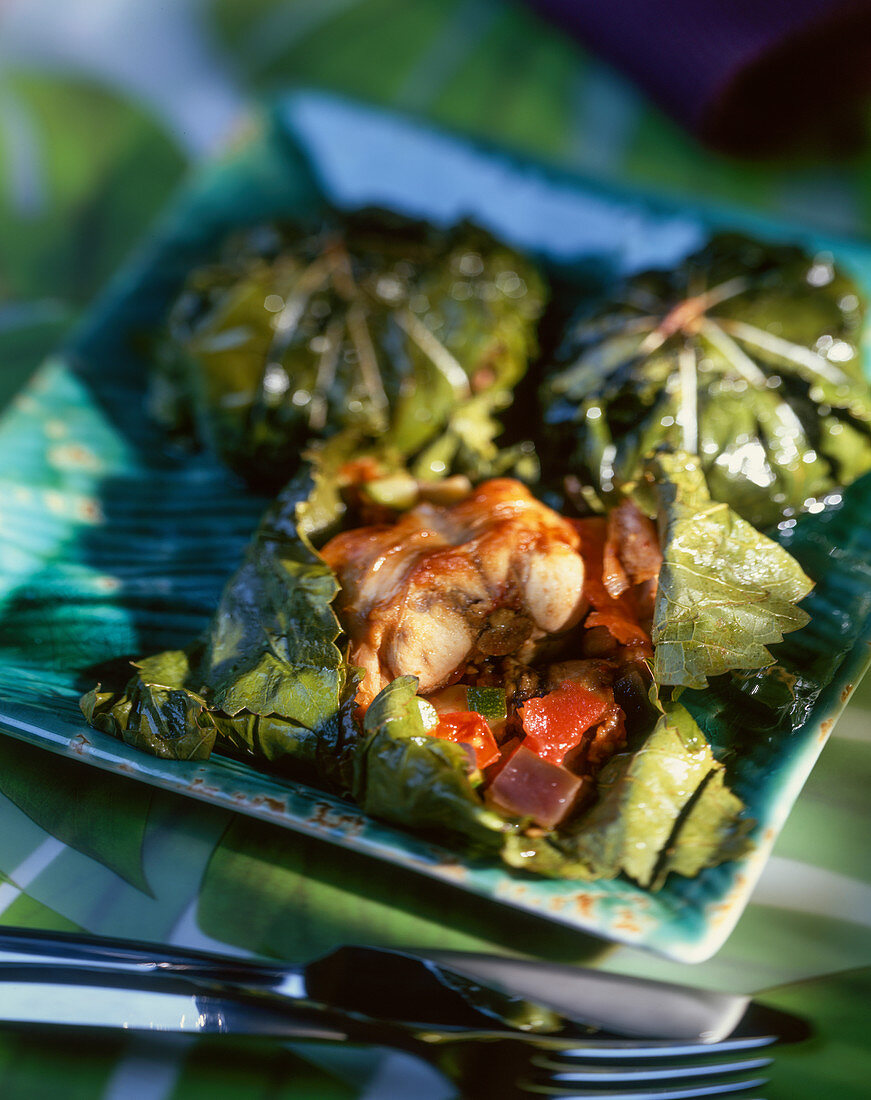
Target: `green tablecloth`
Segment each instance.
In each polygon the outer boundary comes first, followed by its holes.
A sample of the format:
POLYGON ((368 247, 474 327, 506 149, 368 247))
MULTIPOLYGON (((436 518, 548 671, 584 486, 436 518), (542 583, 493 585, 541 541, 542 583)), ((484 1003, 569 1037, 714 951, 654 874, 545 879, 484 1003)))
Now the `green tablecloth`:
MULTIPOLYGON (((231 133, 251 97, 289 83, 322 86, 407 110, 608 180, 751 207, 850 235, 869 235, 871 164, 868 152, 841 166, 813 162, 747 165, 707 153, 644 102, 629 86, 519 7, 492 0, 256 0, 166 5, 126 2, 10 2, 0 12, 0 394, 7 400, 86 307, 193 163, 231 133)), ((867 1096, 871 1057, 861 1018, 871 992, 871 866, 866 838, 871 830, 871 683, 857 691, 790 818, 751 903, 725 947, 706 964, 682 966, 523 916, 304 838, 0 740, 0 922, 30 926, 75 929, 303 960, 344 941, 501 950, 731 990, 779 989, 771 998, 812 1018, 819 1038, 778 1056, 768 1097, 867 1096)), ((347 1051, 292 1053, 261 1045, 230 1051, 217 1044, 163 1049, 142 1040, 115 1040, 94 1046, 0 1034, 0 1095, 11 1100, 53 1097, 111 1098, 400 1097, 412 1094, 408 1065, 347 1051)))

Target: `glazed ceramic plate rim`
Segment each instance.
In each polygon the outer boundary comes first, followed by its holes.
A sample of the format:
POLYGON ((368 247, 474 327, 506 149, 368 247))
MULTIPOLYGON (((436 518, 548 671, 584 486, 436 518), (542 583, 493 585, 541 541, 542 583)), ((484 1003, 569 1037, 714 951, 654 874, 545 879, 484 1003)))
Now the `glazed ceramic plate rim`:
MULTIPOLYGON (((86 726, 69 698, 58 698, 50 722, 44 705, 0 703, 0 730, 29 743, 156 786, 225 807, 383 859, 463 889, 609 939, 651 948, 680 961, 701 961, 716 951, 734 926, 763 867, 775 839, 853 685, 868 665, 869 622, 826 692, 813 725, 802 728, 802 740, 776 790, 771 790, 755 850, 731 871, 725 889, 696 910, 685 900, 681 909, 666 893, 652 895, 627 881, 583 883, 536 879, 496 866, 471 865, 456 854, 368 818, 350 804, 298 783, 270 776, 219 755, 204 763, 188 764, 154 759, 86 726)), ((676 259, 697 244, 711 225, 726 221, 778 236, 824 238, 731 211, 705 211, 611 189, 438 132, 405 119, 320 94, 302 92, 282 100, 278 112, 283 124, 313 158, 333 200, 346 207, 377 203, 447 223, 469 212, 521 247, 538 247, 557 259, 582 255, 569 225, 559 226, 555 216, 594 219, 596 242, 581 234, 588 252, 598 256, 614 242, 616 267, 627 270, 676 259), (490 209, 474 209, 483 172, 493 187, 510 182, 505 203, 494 223, 490 209), (372 156, 373 147, 382 159, 404 149, 398 170, 368 176, 355 170, 361 156, 372 156), (537 223, 524 190, 546 176, 554 203, 537 223), (431 204, 416 202, 429 174, 448 173, 431 204), (645 224, 637 210, 657 211, 645 224)), ((106 296, 128 293, 142 267, 134 260, 106 296)), ((43 377, 43 385, 57 385, 54 367, 43 377)))

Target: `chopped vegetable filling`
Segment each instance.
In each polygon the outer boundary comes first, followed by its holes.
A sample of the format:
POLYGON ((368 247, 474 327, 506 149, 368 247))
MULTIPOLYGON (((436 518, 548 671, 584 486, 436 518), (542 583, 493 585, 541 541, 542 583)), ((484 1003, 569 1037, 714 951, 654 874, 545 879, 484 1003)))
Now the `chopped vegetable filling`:
POLYGON ((500 752, 489 726, 482 716, 474 712, 458 712, 440 716, 439 723, 433 732, 437 736, 461 744, 468 745, 473 750, 476 765, 479 769, 483 769, 499 760, 500 752))
POLYGON ((644 660, 650 658, 649 617, 661 557, 655 527, 630 500, 621 505, 617 521, 595 518, 571 522, 533 498, 523 484, 495 478, 448 506, 420 503, 393 522, 351 529, 330 540, 321 552, 341 583, 338 611, 350 641, 349 661, 365 670, 356 698, 362 710, 397 676, 414 676, 435 717, 427 734, 465 746, 476 769, 483 772, 487 797, 505 810, 547 828, 569 816, 605 761, 626 745, 625 714, 615 699, 614 683, 623 676, 623 695, 644 694, 648 677, 644 660), (606 652, 602 659, 553 660, 585 653, 590 644, 606 652), (649 615, 645 626, 639 620, 639 607, 649 615))
POLYGON ((518 711, 525 735, 525 744, 540 757, 555 764, 562 764, 567 754, 578 747, 587 732, 604 717, 609 708, 608 700, 603 694, 594 692, 570 681, 565 681, 555 690, 544 696, 528 700, 518 711))

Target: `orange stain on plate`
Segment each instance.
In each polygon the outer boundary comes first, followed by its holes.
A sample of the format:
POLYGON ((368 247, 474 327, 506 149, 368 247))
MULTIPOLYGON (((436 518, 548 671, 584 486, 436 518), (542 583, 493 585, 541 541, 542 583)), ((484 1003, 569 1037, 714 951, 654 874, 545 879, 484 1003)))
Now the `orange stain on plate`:
POLYGON ((50 447, 47 453, 47 458, 50 464, 60 469, 74 469, 94 473, 100 472, 103 468, 103 463, 93 451, 79 443, 65 443, 50 447))
POLYGON ((456 860, 448 859, 439 860, 439 874, 443 877, 453 881, 462 882, 468 877, 468 869, 456 860))
POLYGON ((204 778, 200 777, 195 777, 189 782, 188 786, 204 793, 219 794, 220 792, 219 788, 211 784, 207 784, 204 778))
MULTIPOLYGON (((706 912, 712 925, 716 927, 733 918, 734 908, 747 886, 747 878, 742 872, 736 875, 734 883, 725 900, 711 905, 706 908, 706 912)), ((774 829, 767 830, 773 837, 774 829)))
POLYGON ((712 926, 719 926, 728 916, 731 910, 731 903, 727 902, 722 902, 707 907, 707 913, 708 919, 712 926))
POLYGON ((631 909, 621 909, 612 927, 617 931, 622 931, 634 935, 639 935, 642 931, 642 927, 637 918, 636 914, 631 909))
POLYGON ((309 819, 315 825, 332 830, 336 830, 351 836, 356 835, 363 827, 363 822, 359 815, 351 814, 338 811, 326 803, 317 803, 309 819))
POLYGON ((252 807, 257 807, 266 806, 272 813, 281 814, 286 813, 286 804, 281 800, 275 797, 262 795, 256 795, 247 799, 252 807))
POLYGON ((78 504, 76 511, 77 518, 81 519, 89 523, 98 524, 104 522, 104 515, 101 507, 97 500, 90 498, 83 498, 78 504))

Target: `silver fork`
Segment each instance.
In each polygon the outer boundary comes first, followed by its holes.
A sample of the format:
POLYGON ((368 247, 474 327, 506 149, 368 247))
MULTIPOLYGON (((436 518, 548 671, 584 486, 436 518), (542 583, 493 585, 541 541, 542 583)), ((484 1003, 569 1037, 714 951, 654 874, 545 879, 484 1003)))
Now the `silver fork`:
POLYGON ((439 1036, 428 1048, 405 1046, 401 1048, 424 1058, 459 1088, 460 1095, 468 1100, 524 1100, 544 1096, 569 1098, 607 1097, 611 1100, 681 1100, 695 1097, 722 1096, 761 1088, 768 1079, 759 1073, 773 1062, 773 1058, 753 1054, 777 1041, 775 1036, 749 1036, 713 1044, 694 1044, 590 1041, 585 1044, 555 1042, 551 1045, 540 1039, 496 1038, 492 1036, 472 1036, 461 1039, 439 1036))
POLYGON ((581 1035, 552 1037, 507 1029, 472 1030, 460 1027, 404 1025, 331 1010, 319 1004, 295 1002, 286 1005, 237 992, 204 991, 200 983, 177 977, 103 974, 74 969, 14 966, 0 970, 0 1020, 17 1026, 136 1031, 173 1035, 265 1037, 291 1042, 352 1043, 389 1047, 424 1059, 457 1086, 461 1096, 473 1100, 525 1100, 536 1097, 607 1097, 611 1100, 665 1100, 722 1095, 761 1087, 766 1080, 757 1073, 772 1061, 753 1053, 777 1041, 774 1035, 747 1035, 715 1043, 603 1039, 581 1035))
MULTIPOLYGON (((441 980, 425 986, 433 971, 414 956, 372 949, 347 949, 305 968, 284 967, 198 953, 89 938, 4 930, 0 937, 0 1020, 17 1025, 137 1030, 163 1034, 266 1036, 290 1041, 349 1042, 392 1047, 425 1059, 454 1083, 463 1097, 511 1100, 516 1098, 609 1096, 611 1100, 661 1100, 722 1095, 758 1088, 765 1082, 758 1072, 772 1061, 761 1052, 779 1038, 793 1042, 809 1033, 801 1020, 753 1005, 737 1027, 732 1016, 726 1034, 711 1042, 685 1038, 653 1039, 619 1037, 490 988, 469 987, 458 974, 436 970, 441 980), (372 991, 375 981, 392 976, 394 984, 412 985, 385 1002, 372 991), (522 1021, 524 1027, 546 1027, 557 1033, 543 1034, 506 1025, 506 1020, 522 1021), (390 1008, 393 1019, 372 1016, 371 1007, 390 1008), (365 987, 359 992, 347 979, 349 970, 365 987), (377 965, 366 972, 367 960, 377 965)), ((657 983, 614 979, 620 997, 659 997, 664 1009, 676 990, 704 1010, 703 994, 657 983)), ((720 1016, 733 1010, 731 999, 713 997, 720 1016)), ((687 1033, 687 1023, 679 1018, 661 1030, 687 1033)), ((610 976, 596 975, 600 989, 609 990, 610 976)), ((567 980, 584 974, 576 968, 564 968, 567 980)))

